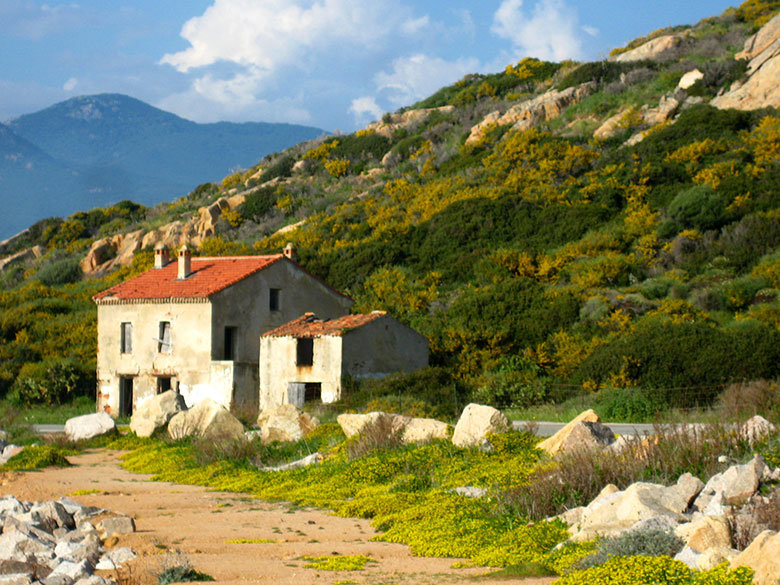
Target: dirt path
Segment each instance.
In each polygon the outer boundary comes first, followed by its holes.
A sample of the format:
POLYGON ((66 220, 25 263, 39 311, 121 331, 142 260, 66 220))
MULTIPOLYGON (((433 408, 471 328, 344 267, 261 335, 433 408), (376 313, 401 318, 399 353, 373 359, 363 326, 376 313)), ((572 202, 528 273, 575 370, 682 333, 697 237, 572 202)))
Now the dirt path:
MULTIPOLYGON (((149 481, 149 476, 130 473, 119 466, 119 452, 99 450, 68 458, 74 467, 8 475, 0 481, 0 495, 10 494, 24 500, 37 501, 56 499, 79 490, 100 490, 93 494, 69 497, 79 502, 134 516, 138 532, 120 539, 116 546, 129 546, 140 555, 125 573, 133 584, 150 585, 155 583, 154 574, 172 551, 185 552, 194 568, 213 576, 221 584, 332 584, 338 581, 348 581, 365 585, 391 585, 460 584, 473 582, 474 577, 485 572, 483 568, 451 569, 454 559, 413 557, 405 545, 369 541, 375 533, 368 520, 339 518, 324 511, 270 503, 237 494, 213 491, 201 487, 149 481), (360 572, 332 572, 303 568, 302 556, 323 556, 332 554, 369 556, 376 560, 360 572), (228 542, 236 539, 267 540, 271 542, 242 544, 228 542)), ((490 584, 521 583, 528 585, 548 585, 553 579, 527 579, 523 580, 489 580, 490 584)))

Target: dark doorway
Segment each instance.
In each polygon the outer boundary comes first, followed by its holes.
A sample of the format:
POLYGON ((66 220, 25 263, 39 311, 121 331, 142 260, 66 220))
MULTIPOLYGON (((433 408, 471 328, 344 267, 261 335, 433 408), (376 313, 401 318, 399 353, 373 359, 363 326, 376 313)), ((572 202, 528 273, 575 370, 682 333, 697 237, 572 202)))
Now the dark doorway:
POLYGON ((157 379, 157 394, 160 394, 169 390, 171 390, 172 386, 171 381, 171 376, 158 376, 157 379))
POLYGON ((321 401, 321 383, 305 383, 304 401, 306 402, 321 401))
POLYGON ((132 415, 133 407, 133 377, 120 377, 119 398, 119 416, 124 417, 132 415))
POLYGON ((237 327, 231 327, 229 326, 224 328, 224 352, 223 359, 232 361, 236 359, 237 349, 237 327))

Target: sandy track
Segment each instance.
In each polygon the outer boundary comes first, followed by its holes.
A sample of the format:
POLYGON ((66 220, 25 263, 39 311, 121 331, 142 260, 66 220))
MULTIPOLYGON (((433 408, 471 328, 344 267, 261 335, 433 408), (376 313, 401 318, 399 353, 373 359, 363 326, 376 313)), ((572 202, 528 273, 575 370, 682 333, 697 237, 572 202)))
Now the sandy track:
MULTIPOLYGON (((194 568, 213 576, 221 584, 329 584, 345 580, 367 585, 467 584, 486 569, 451 569, 454 559, 413 557, 405 545, 369 541, 376 533, 367 520, 339 518, 321 510, 296 508, 288 505, 266 502, 237 494, 214 491, 201 487, 149 481, 149 476, 130 473, 119 466, 119 452, 99 450, 68 458, 74 467, 5 475, 0 484, 0 494, 33 501, 55 499, 78 490, 99 490, 99 493, 71 497, 81 503, 131 515, 135 518, 138 532, 121 538, 115 546, 130 546, 140 557, 132 562, 124 576, 141 585, 155 584, 154 574, 172 551, 185 552, 194 568), (300 557, 337 554, 346 555, 364 554, 377 560, 362 571, 332 572, 304 568, 300 557), (227 542, 236 539, 265 539, 274 542, 243 544, 227 542)), ((521 583, 529 585, 548 585, 552 579, 527 579, 523 580, 490 580, 492 584, 521 583)))

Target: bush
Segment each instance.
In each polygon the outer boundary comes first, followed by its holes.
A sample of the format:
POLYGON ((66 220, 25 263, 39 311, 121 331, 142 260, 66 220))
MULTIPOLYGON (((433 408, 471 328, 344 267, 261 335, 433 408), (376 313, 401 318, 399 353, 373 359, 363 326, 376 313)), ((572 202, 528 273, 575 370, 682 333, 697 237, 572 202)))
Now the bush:
POLYGON ((36 274, 36 278, 46 285, 51 286, 67 284, 77 282, 81 280, 82 274, 78 257, 65 258, 44 264, 36 274))
POLYGON ((673 533, 658 529, 645 529, 626 532, 618 536, 606 538, 600 542, 595 553, 581 559, 577 565, 580 570, 603 564, 611 558, 618 556, 625 557, 641 555, 646 556, 666 556, 673 557, 684 547, 684 542, 673 533))
POLYGON ((683 228, 694 228, 701 231, 715 229, 725 224, 727 220, 725 216, 726 202, 722 196, 707 184, 695 186, 681 192, 673 199, 668 208, 669 216, 683 228))
POLYGON ((646 422, 655 420, 658 414, 667 409, 668 405, 650 390, 635 388, 607 388, 599 392, 594 408, 602 420, 618 422, 646 422))
POLYGON ((394 424, 394 417, 387 416, 378 418, 363 426, 359 434, 351 438, 347 442, 347 453, 350 460, 361 458, 375 451, 393 449, 397 449, 403 444, 402 440, 403 428, 397 428, 394 424))
POLYGON ((293 167, 295 163, 295 158, 291 155, 287 154, 283 154, 276 159, 269 165, 263 168, 261 175, 260 181, 263 182, 269 181, 275 178, 282 178, 291 176, 293 167))
POLYGON ((26 363, 21 369, 13 385, 9 398, 15 403, 26 406, 36 404, 58 405, 82 395, 88 395, 94 392, 95 384, 95 374, 90 370, 86 370, 85 364, 81 364, 70 358, 46 358, 39 362, 26 363))
POLYGON ((254 190, 247 195, 245 201, 238 209, 239 213, 244 217, 253 221, 258 222, 274 207, 279 196, 276 189, 272 187, 262 187, 254 190))
POLYGON ((726 420, 734 420, 743 421, 757 414, 770 419, 780 422, 780 381, 754 380, 754 381, 732 384, 726 387, 717 399, 717 405, 726 420))
POLYGON ((629 73, 632 69, 648 69, 653 70, 657 68, 657 64, 651 61, 618 62, 617 61, 600 61, 584 63, 566 75, 557 85, 557 90, 562 90, 591 81, 595 81, 598 83, 608 83, 620 79, 621 75, 629 73))
POLYGON ((0 466, 0 470, 7 471, 25 471, 42 469, 48 467, 54 466, 59 467, 67 467, 71 465, 65 456, 73 453, 57 447, 49 445, 38 446, 34 445, 27 447, 20 453, 11 458, 5 465, 0 466))
POLYGON ((163 561, 160 571, 157 576, 157 585, 170 585, 174 583, 189 582, 207 582, 214 581, 214 578, 198 571, 193 568, 187 556, 180 553, 176 553, 167 556, 163 561))

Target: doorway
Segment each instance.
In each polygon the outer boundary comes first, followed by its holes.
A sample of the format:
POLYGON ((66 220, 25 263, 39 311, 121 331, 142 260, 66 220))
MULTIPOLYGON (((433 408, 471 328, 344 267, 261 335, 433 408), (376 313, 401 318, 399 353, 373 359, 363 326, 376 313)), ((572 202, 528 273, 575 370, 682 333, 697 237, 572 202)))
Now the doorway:
POLYGON ((119 396, 119 416, 124 417, 132 415, 133 407, 133 377, 120 377, 119 396))

